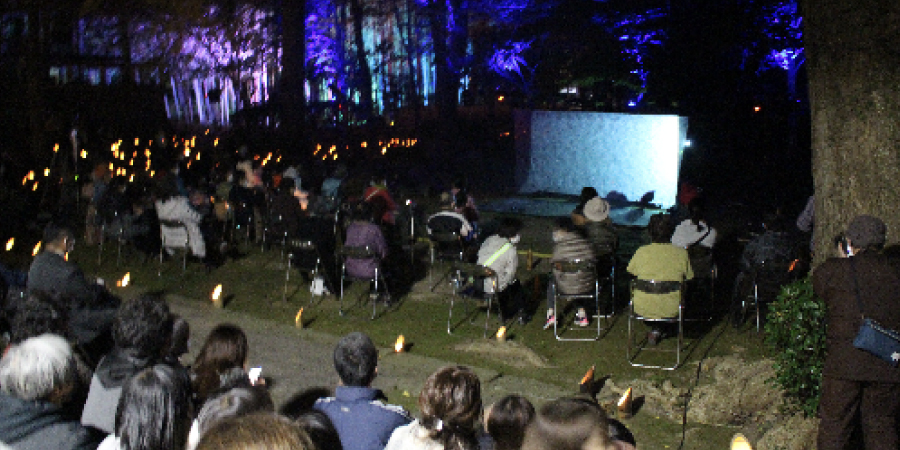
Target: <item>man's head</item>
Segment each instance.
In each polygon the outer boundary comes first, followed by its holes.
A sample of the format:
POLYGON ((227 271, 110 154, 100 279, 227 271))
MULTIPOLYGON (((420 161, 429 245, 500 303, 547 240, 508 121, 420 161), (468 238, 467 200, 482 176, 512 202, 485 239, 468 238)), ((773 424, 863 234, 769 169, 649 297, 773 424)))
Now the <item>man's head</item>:
POLYGON ((47 333, 37 337, 30 338, 16 345, 11 346, 0 362, 0 391, 7 395, 24 400, 41 400, 62 403, 77 379, 76 365, 73 352, 68 342, 60 336, 47 333))
POLYGON ((868 215, 859 215, 851 221, 845 234, 851 246, 855 249, 872 249, 879 250, 884 247, 886 239, 886 225, 882 220, 876 217, 868 215))
POLYGON ((172 318, 167 304, 159 298, 145 295, 125 302, 118 309, 113 326, 113 339, 117 347, 137 357, 148 358, 160 357, 168 347, 172 331, 172 318))
POLYGON ((41 291, 33 291, 24 302, 20 303, 12 320, 10 336, 11 343, 15 344, 20 343, 28 339, 48 333, 64 336, 68 330, 68 309, 65 302, 52 294, 41 291))
POLYGON ((593 222, 601 222, 607 219, 609 216, 610 207, 608 202, 602 198, 598 197, 594 197, 585 203, 583 211, 585 218, 593 222))
POLYGON ((522 450, 606 450, 611 447, 606 414, 598 405, 586 400, 574 398, 562 398, 545 404, 539 411, 536 417, 527 428, 522 450))
POLYGON ((355 332, 341 338, 336 347, 333 355, 335 368, 344 386, 369 386, 374 379, 376 374, 378 352, 372 340, 366 335, 360 332, 355 332))
POLYGON ((52 251, 61 252, 70 252, 74 247, 75 239, 71 229, 63 225, 51 222, 47 224, 44 230, 43 237, 44 248, 52 251))
POLYGON ((511 239, 517 236, 523 227, 523 223, 520 219, 512 217, 507 217, 502 219, 497 233, 500 236, 506 238, 511 239))
POLYGON ((648 225, 648 230, 652 243, 665 243, 670 242, 673 231, 671 223, 670 216, 663 214, 654 214, 650 219, 648 225))

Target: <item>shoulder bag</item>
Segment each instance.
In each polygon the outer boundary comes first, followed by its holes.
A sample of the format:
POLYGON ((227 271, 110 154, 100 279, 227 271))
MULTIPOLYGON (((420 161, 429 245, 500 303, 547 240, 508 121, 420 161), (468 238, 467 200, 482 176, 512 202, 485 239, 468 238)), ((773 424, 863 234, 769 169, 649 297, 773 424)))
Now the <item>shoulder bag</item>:
POLYGON ((900 362, 900 334, 889 328, 882 326, 872 319, 865 317, 863 310, 858 282, 853 257, 850 257, 851 270, 854 282, 855 293, 858 307, 862 321, 858 333, 853 342, 854 347, 868 352, 876 356, 885 361, 893 367, 897 367, 900 362))

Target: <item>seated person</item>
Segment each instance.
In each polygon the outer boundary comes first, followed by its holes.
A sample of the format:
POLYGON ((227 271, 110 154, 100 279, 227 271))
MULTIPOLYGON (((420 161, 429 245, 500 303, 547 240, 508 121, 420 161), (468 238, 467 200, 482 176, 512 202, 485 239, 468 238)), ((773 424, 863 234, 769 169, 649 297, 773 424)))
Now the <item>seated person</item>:
POLYGON ((482 448, 492 448, 496 450, 520 450, 526 429, 535 416, 535 409, 531 402, 524 397, 517 395, 509 395, 502 398, 487 408, 484 414, 484 427, 493 443, 492 447, 482 446, 482 448))
POLYGON ((583 227, 587 221, 586 217, 584 215, 584 208, 588 201, 599 196, 599 194, 594 187, 583 187, 580 195, 579 202, 570 214, 572 220, 576 226, 583 227))
POLYGON ((716 230, 707 224, 705 210, 705 203, 701 197, 695 197, 689 205, 690 218, 684 220, 676 226, 671 242, 674 245, 688 250, 694 272, 700 277, 706 278, 711 276, 712 264, 712 255, 711 251, 716 242, 717 234, 716 230))
POLYGON ((93 375, 81 419, 83 425, 96 428, 108 434, 114 433, 116 410, 124 383, 134 374, 161 361, 166 355, 172 332, 172 318, 167 304, 162 300, 147 296, 142 296, 124 303, 117 312, 113 326, 113 350, 101 360, 93 375))
POLYGON ((307 214, 302 208, 299 199, 294 195, 296 190, 294 179, 285 177, 281 182, 271 199, 269 215, 274 227, 268 231, 274 236, 282 236, 285 232, 289 238, 296 236, 299 231, 301 217, 307 214))
POLYGON ((346 272, 352 277, 356 278, 371 279, 375 277, 376 267, 384 277, 388 278, 385 268, 381 263, 388 255, 388 249, 386 241, 380 227, 374 223, 375 219, 372 205, 367 202, 362 202, 357 206, 352 220, 347 229, 344 245, 350 247, 369 247, 376 256, 368 259, 348 258, 346 262, 346 272))
POLYGON ((395 221, 394 215, 398 208, 397 204, 395 203, 388 190, 386 181, 384 177, 377 177, 373 176, 368 186, 363 193, 363 202, 372 204, 374 217, 380 222, 378 223, 393 225, 395 221))
POLYGON ((464 176, 459 176, 452 181, 450 190, 451 200, 454 205, 462 204, 467 208, 472 210, 477 217, 478 211, 475 201, 472 195, 469 195, 469 189, 467 188, 467 184, 464 176), (459 200, 459 192, 466 193, 466 198, 459 200))
POLYGON ((331 420, 337 430, 344 450, 356 450, 383 449, 395 429, 411 422, 409 415, 402 407, 386 404, 382 400, 384 395, 380 390, 370 387, 377 374, 378 350, 368 336, 358 331, 342 337, 333 351, 334 366, 342 383, 335 388, 334 397, 322 398, 316 401, 314 408, 323 411, 331 420))
MULTIPOLYGON (((678 317, 681 294, 679 288, 676 284, 694 277, 687 251, 670 243, 671 229, 668 216, 663 214, 655 214, 650 218, 648 229, 652 243, 638 248, 626 270, 637 278, 633 301, 635 313, 648 319, 658 319, 678 317), (662 282, 673 282, 671 286, 662 285, 657 288, 659 292, 646 292, 641 289, 640 280, 662 282)), ((653 328, 648 335, 648 343, 653 345, 665 335, 663 328, 653 328)))
POLYGON ((490 278, 485 279, 483 287, 485 293, 496 293, 501 312, 502 318, 509 318, 519 314, 519 322, 525 324, 530 320, 525 309, 524 291, 516 277, 516 273, 518 266, 518 255, 516 245, 520 240, 519 233, 523 225, 520 219, 513 218, 504 218, 501 222, 497 233, 488 237, 482 244, 477 255, 477 264, 491 268, 497 275, 496 292, 490 278))
MULTIPOLYGON (((754 238, 746 245, 739 261, 740 271, 736 277, 732 301, 732 325, 739 328, 743 321, 743 313, 741 309, 742 299, 750 292, 753 270, 764 262, 789 264, 795 257, 795 244, 790 234, 786 231, 784 222, 780 216, 775 213, 769 213, 764 216, 763 226, 766 232, 754 238)), ((784 280, 769 280, 776 283, 784 280)))
POLYGON ((623 450, 636 448, 630 442, 613 438, 610 432, 609 420, 604 410, 597 404, 589 400, 578 398, 561 398, 545 404, 538 411, 535 417, 526 429, 522 450, 549 450, 568 449, 591 450, 623 450))
POLYGON ((440 211, 427 219, 426 226, 429 236, 434 232, 456 232, 467 241, 470 240, 473 229, 469 221, 461 214, 455 211, 450 196, 445 193, 441 199, 440 211))
MULTIPOLYGON (((559 217, 552 235, 554 245, 553 254, 551 258, 551 266, 556 262, 574 260, 595 260, 595 253, 591 244, 569 217, 559 217)), ((593 290, 596 277, 596 273, 584 273, 566 274, 553 267, 553 275, 555 279, 555 287, 560 294, 582 294, 593 290)), ((548 289, 548 301, 547 320, 543 329, 551 328, 557 320, 555 308, 553 288, 554 284, 549 284, 548 289)), ((583 304, 578 307, 575 319, 575 324, 584 327, 589 325, 590 320, 583 304)))
POLYGON ((70 344, 61 337, 51 334, 30 338, 9 348, 0 362, 0 441, 20 450, 61 449, 96 449, 102 437, 65 415, 63 406, 76 387, 78 378, 76 358, 70 344))
POLYGON ((66 260, 66 254, 74 249, 74 242, 73 234, 68 228, 51 223, 47 225, 44 231, 43 250, 34 258, 28 274, 27 283, 27 291, 30 296, 42 291, 68 301, 69 328, 72 338, 80 345, 91 347, 104 341, 110 330, 115 312, 121 301, 107 291, 105 287, 87 280, 78 266, 66 260))
POLYGON ((343 197, 343 188, 344 180, 348 174, 346 166, 340 163, 335 169, 332 175, 324 180, 321 186, 320 209, 327 212, 332 212, 338 208, 343 197))
MULTIPOLYGON (((155 203, 157 214, 160 221, 177 221, 183 223, 187 230, 191 253, 198 258, 206 258, 207 248, 200 226, 203 216, 191 206, 187 197, 180 195, 174 176, 166 175, 158 179, 154 187, 155 203)), ((183 238, 183 232, 178 229, 164 229, 163 232, 170 234, 164 237, 179 243, 183 238)))
MULTIPOLYGON (((611 260, 615 255, 618 243, 618 237, 615 226, 609 216, 610 206, 608 202, 599 197, 594 197, 585 203, 583 210, 585 220, 583 228, 589 240, 593 245, 595 254, 599 261, 611 260)), ((603 268, 598 266, 598 273, 603 273, 603 268)))

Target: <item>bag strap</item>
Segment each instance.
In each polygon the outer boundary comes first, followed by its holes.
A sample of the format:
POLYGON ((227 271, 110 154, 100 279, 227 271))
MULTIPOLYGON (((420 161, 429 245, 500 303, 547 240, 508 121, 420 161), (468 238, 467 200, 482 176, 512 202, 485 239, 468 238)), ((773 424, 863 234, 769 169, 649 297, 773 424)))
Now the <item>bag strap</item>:
POLYGON ((700 244, 710 233, 711 232, 711 228, 707 224, 706 226, 706 233, 705 233, 698 239, 694 242, 688 245, 687 248, 691 248, 696 246, 700 244))
POLYGON ((508 250, 511 246, 512 245, 508 242, 507 242, 490 257, 483 265, 485 266, 489 266, 494 262, 495 262, 497 258, 508 250))
POLYGON ((855 261, 853 256, 849 256, 851 272, 853 280, 855 295, 858 308, 862 320, 865 321, 865 315, 863 309, 860 293, 859 285, 856 272, 855 265, 855 261))

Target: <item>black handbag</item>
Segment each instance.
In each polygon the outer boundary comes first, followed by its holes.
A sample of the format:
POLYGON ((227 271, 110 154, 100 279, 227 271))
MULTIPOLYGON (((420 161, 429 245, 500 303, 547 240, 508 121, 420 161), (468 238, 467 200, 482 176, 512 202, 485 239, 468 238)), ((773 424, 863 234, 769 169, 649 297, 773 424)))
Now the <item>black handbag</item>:
POLYGON ((876 356, 885 361, 893 367, 897 367, 900 362, 900 333, 879 324, 870 318, 866 318, 864 314, 854 263, 851 256, 851 270, 853 277, 857 304, 862 321, 858 333, 853 342, 854 347, 868 352, 876 356))

